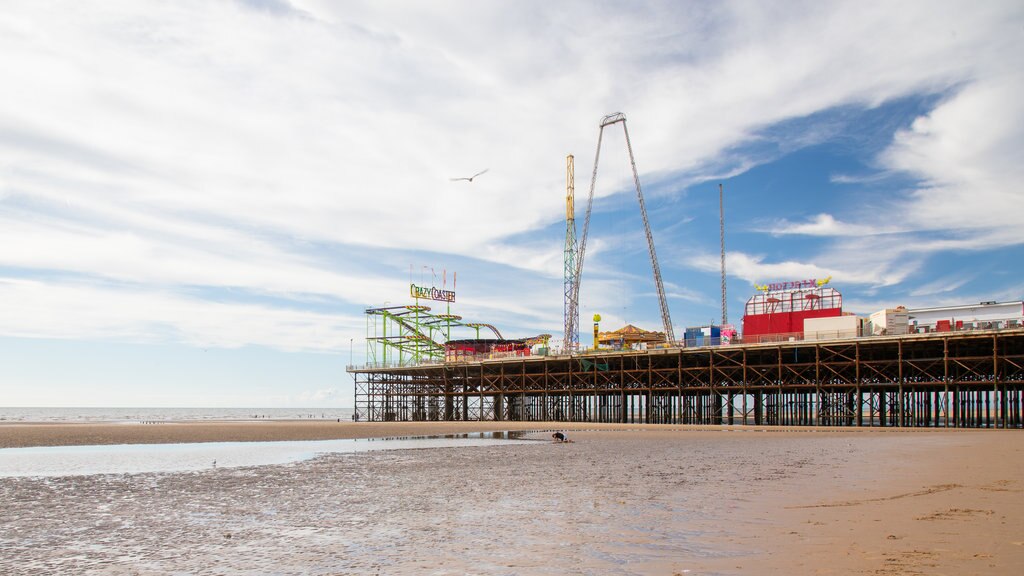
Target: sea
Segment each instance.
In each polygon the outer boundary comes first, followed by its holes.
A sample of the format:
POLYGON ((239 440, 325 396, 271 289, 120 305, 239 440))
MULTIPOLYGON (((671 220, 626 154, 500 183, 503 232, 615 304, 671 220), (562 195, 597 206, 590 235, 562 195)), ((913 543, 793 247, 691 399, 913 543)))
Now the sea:
POLYGON ((351 420, 354 413, 353 408, 252 408, 138 407, 0 407, 0 423, 7 422, 120 422, 199 421, 313 420, 351 420))

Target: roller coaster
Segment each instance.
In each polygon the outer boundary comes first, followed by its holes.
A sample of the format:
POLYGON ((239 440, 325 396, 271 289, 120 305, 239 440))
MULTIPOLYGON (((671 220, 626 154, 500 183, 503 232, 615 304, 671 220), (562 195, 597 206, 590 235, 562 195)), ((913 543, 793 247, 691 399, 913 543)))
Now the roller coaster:
MULTIPOLYGON (((376 366, 405 366, 445 361, 445 343, 450 341, 453 328, 466 328, 474 331, 475 339, 480 339, 481 328, 488 330, 499 340, 504 339, 499 330, 491 324, 476 322, 464 322, 462 317, 448 312, 434 314, 429 306, 415 304, 386 307, 370 308, 365 310, 367 322, 367 363, 376 366)), ((523 339, 527 343, 533 342, 537 338, 523 339)))

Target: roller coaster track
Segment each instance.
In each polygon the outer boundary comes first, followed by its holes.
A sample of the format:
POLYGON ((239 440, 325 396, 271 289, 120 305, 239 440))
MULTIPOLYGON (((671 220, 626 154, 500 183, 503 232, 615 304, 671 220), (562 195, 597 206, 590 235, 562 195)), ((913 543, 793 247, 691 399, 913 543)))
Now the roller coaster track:
POLYGON ((479 328, 487 328, 491 330, 495 335, 499 339, 504 339, 496 327, 490 324, 482 323, 465 323, 464 326, 476 329, 479 337, 479 328))
POLYGON ((485 323, 472 323, 462 322, 462 317, 454 314, 430 314, 430 307, 421 305, 404 305, 392 307, 366 309, 366 314, 380 316, 396 324, 399 328, 399 333, 391 335, 376 336, 368 338, 406 351, 431 357, 443 357, 445 342, 435 339, 439 336, 445 339, 450 335, 450 328, 460 326, 475 329, 479 339, 479 329, 484 328, 491 330, 497 339, 504 339, 496 326, 485 323))

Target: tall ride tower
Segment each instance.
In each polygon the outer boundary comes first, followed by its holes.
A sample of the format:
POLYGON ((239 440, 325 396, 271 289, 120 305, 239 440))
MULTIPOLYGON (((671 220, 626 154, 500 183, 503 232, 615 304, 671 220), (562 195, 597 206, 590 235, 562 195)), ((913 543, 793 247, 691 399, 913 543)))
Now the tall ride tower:
POLYGON ((723 186, 720 182, 719 186, 720 196, 720 235, 721 257, 721 289, 722 319, 721 323, 723 327, 728 324, 727 301, 726 263, 726 257, 724 243, 724 217, 723 186))
MULTIPOLYGON (((578 294, 589 227, 604 128, 614 124, 621 123, 624 133, 626 145, 632 169, 640 211, 648 244, 649 252, 655 284, 658 296, 666 343, 672 346, 676 343, 662 278, 648 219, 632 148, 626 123, 625 115, 620 112, 608 115, 601 119, 597 148, 591 182, 582 239, 579 244, 576 265, 572 302, 574 306, 578 306, 578 294)), ((576 316, 578 319, 578 307, 576 316)))
POLYGON ((577 246, 574 201, 574 157, 570 153, 567 157, 566 180, 566 235, 564 255, 564 350, 571 353, 578 350, 579 344, 577 292, 575 286, 577 281, 576 274, 576 256, 577 246))

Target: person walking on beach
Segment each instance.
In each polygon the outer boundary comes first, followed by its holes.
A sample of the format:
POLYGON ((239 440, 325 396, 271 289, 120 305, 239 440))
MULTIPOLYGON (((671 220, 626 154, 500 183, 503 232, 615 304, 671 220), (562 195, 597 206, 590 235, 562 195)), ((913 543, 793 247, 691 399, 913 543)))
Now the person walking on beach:
POLYGON ((556 432, 552 434, 553 441, 559 443, 567 443, 572 441, 568 439, 567 435, 562 432, 556 432))

